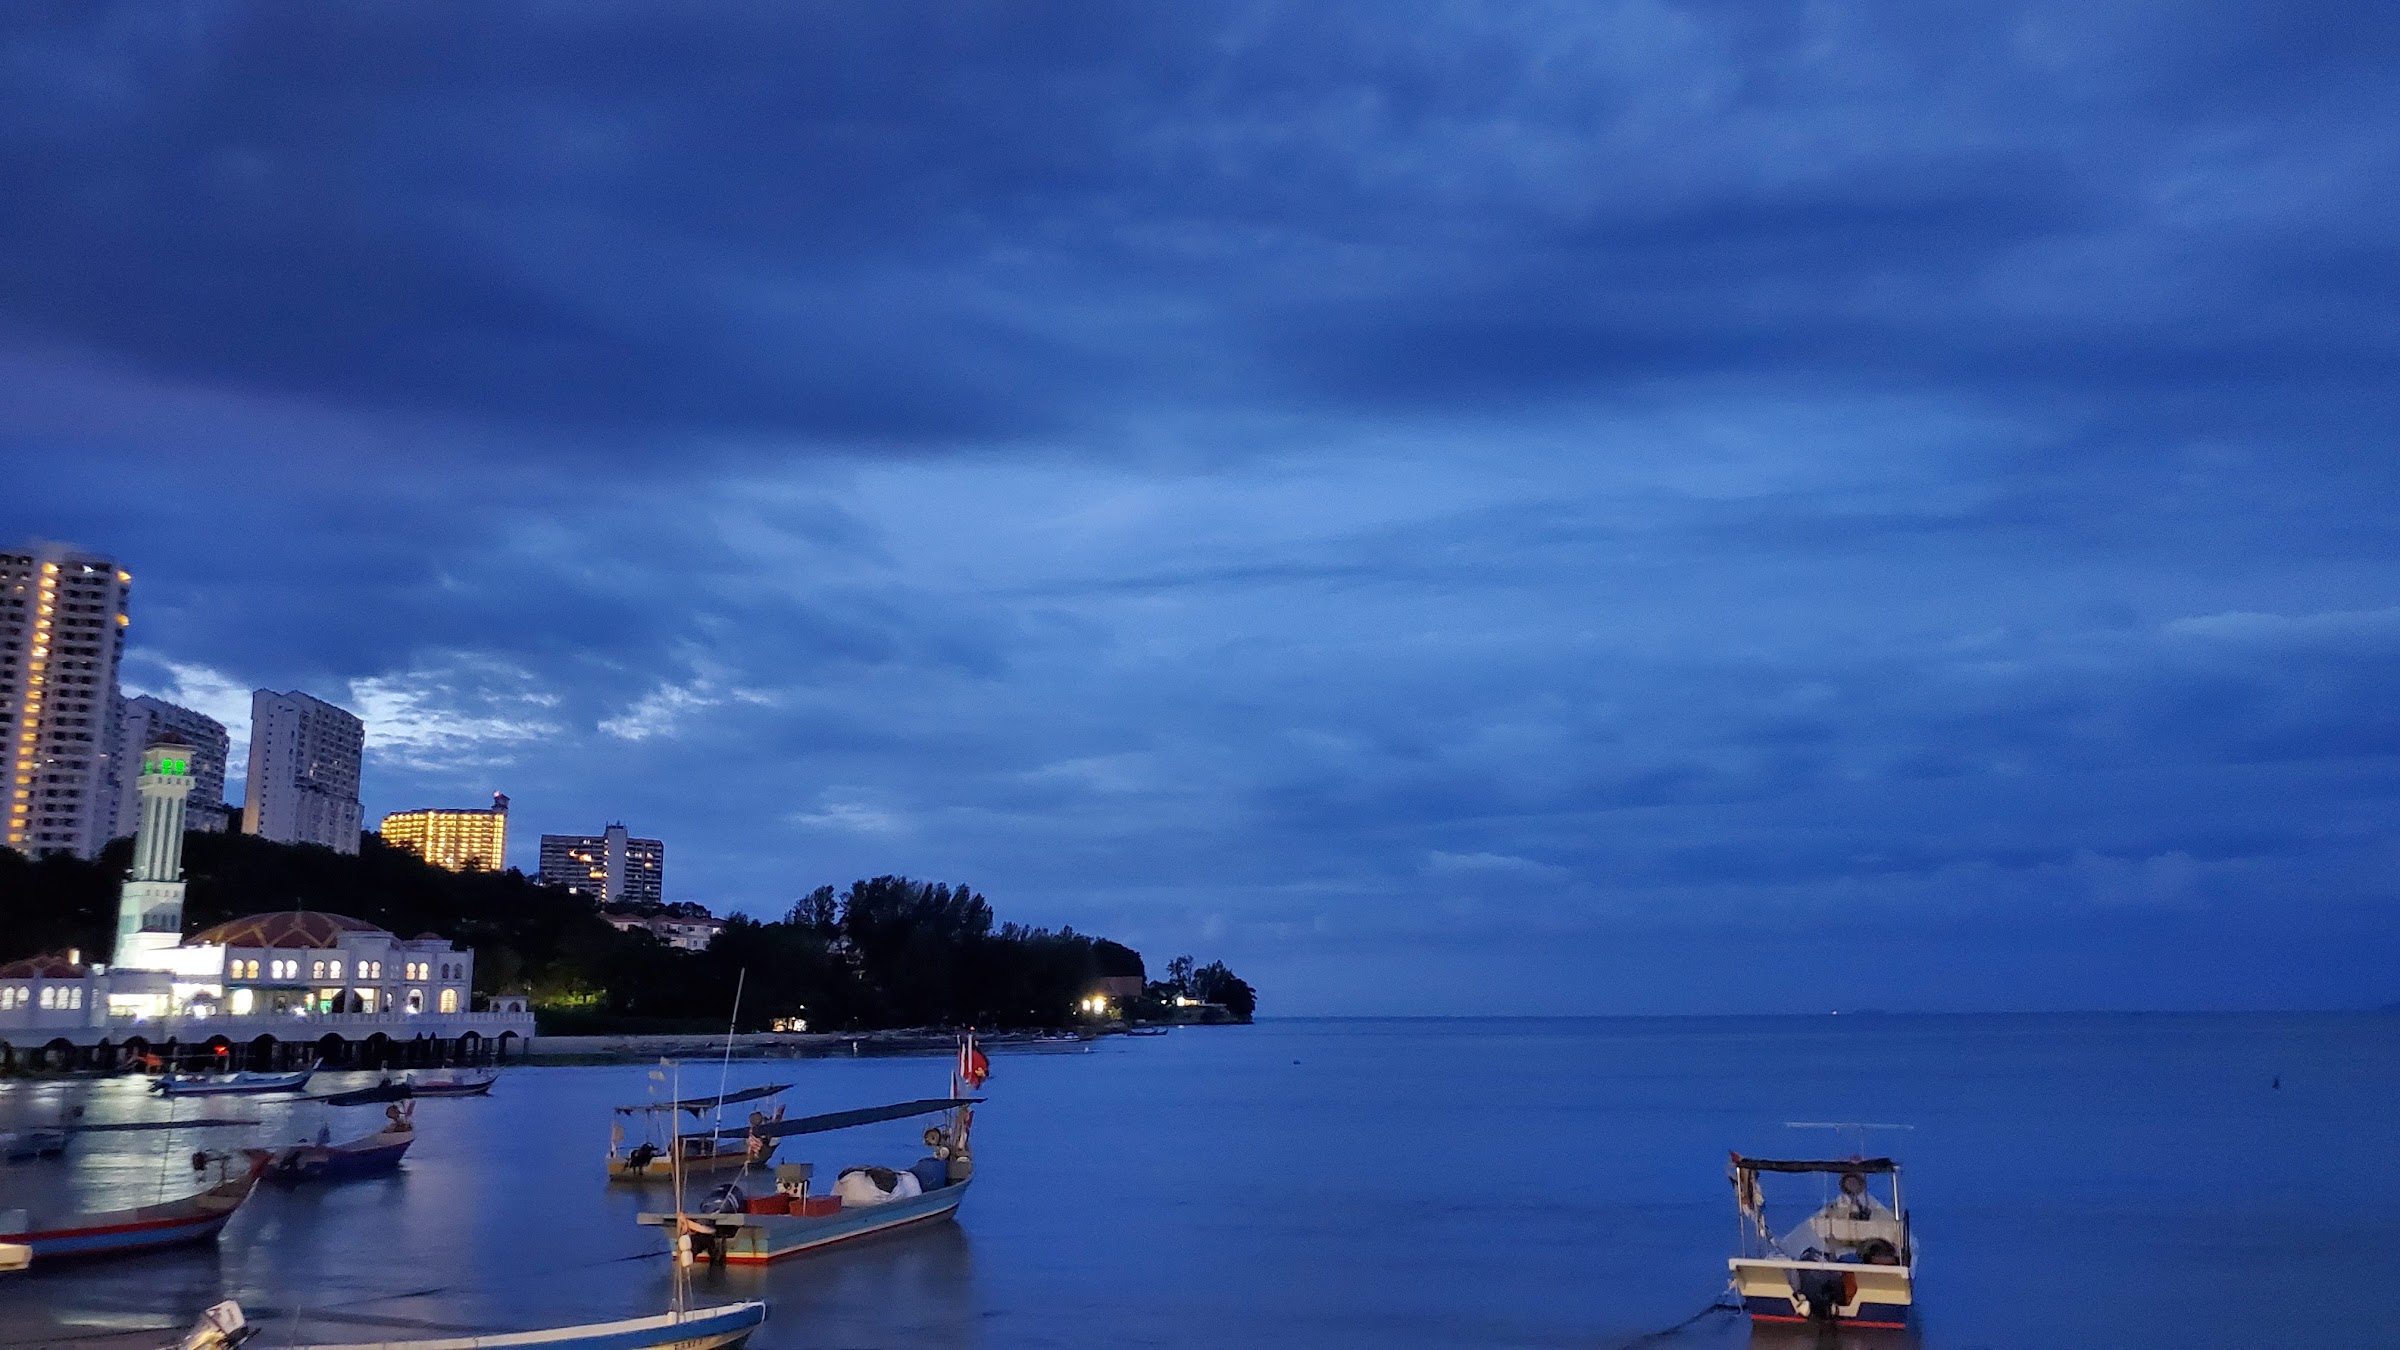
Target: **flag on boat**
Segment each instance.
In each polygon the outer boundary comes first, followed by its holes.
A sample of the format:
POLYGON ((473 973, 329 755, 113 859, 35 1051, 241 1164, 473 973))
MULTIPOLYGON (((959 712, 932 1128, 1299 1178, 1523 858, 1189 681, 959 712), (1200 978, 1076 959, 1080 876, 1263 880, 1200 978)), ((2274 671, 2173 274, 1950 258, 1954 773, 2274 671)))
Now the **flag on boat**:
POLYGON ((990 1077, 990 1067, 988 1059, 976 1045, 974 1035, 970 1033, 960 1041, 959 1077, 970 1089, 979 1087, 990 1077))

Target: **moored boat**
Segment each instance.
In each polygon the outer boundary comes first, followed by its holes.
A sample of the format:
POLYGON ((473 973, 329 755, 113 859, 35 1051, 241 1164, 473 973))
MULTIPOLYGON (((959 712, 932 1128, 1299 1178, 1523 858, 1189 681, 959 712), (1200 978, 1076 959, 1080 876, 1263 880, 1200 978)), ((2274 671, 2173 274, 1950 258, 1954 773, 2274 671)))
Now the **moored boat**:
POLYGON ((1797 1323, 1876 1329, 1904 1329, 1913 1317, 1914 1240, 1901 1192, 1899 1164, 1888 1158, 1781 1160, 1750 1158, 1734 1152, 1728 1168, 1744 1223, 1740 1253, 1729 1260, 1734 1288, 1753 1323, 1797 1323), (1836 1178, 1831 1197, 1793 1228, 1777 1237, 1766 1218, 1761 1176, 1770 1174, 1797 1174, 1836 1178), (1886 1180, 1889 1202, 1872 1194, 1870 1177, 1886 1180))
POLYGON ((449 1097, 487 1095, 497 1079, 499 1073, 495 1070, 480 1074, 460 1073, 442 1075, 412 1074, 407 1082, 413 1095, 419 1097, 449 1097))
POLYGON ((387 1107, 388 1124, 380 1131, 341 1143, 332 1143, 324 1130, 314 1143, 303 1143, 278 1149, 244 1149, 244 1153, 263 1164, 263 1178, 285 1185, 316 1181, 339 1181, 395 1171, 414 1140, 413 1111, 396 1105, 387 1107))
MULTIPOLYGON (((789 1090, 790 1084, 768 1084, 710 1097, 614 1108, 607 1176, 611 1182, 666 1183, 680 1173, 686 1180, 738 1173, 769 1161, 776 1148, 774 1136, 758 1136, 753 1129, 719 1132, 681 1134, 675 1117, 679 1111, 697 1115, 721 1110, 723 1106, 766 1099, 789 1090), (628 1124, 638 1121, 642 1139, 629 1145, 628 1124)), ((780 1122, 784 1110, 779 1106, 771 1116, 753 1111, 751 1127, 780 1122)))
MULTIPOLYGON (((743 1344, 767 1318, 768 1304, 754 1300, 605 1322, 496 1334, 348 1343, 312 1343, 292 1350, 508 1350, 512 1347, 538 1347, 542 1350, 730 1350, 743 1344)), ((260 1329, 249 1325, 237 1304, 229 1301, 210 1308, 179 1343, 177 1350, 233 1350, 260 1329)))
POLYGON ((244 1095, 300 1091, 321 1066, 321 1061, 303 1070, 287 1073, 238 1072, 227 1074, 167 1074, 151 1083, 152 1090, 171 1096, 244 1095))
POLYGON ((263 1167, 255 1161, 240 1175, 224 1175, 217 1185, 172 1201, 125 1209, 61 1215, 35 1219, 22 1210, 0 1211, 0 1242, 24 1246, 40 1261, 115 1256, 213 1239, 253 1192, 263 1167))
POLYGON ((752 1198, 735 1186, 719 1186, 699 1213, 689 1213, 680 1203, 675 1213, 641 1213, 638 1222, 680 1233, 690 1249, 714 1263, 759 1265, 855 1240, 953 1216, 972 1182, 971 1132, 974 1106, 984 1099, 963 1095, 988 1077, 989 1064, 970 1039, 963 1040, 949 1096, 763 1123, 735 1133, 770 1143, 794 1137, 841 1131, 875 1123, 939 1114, 948 1119, 924 1133, 928 1155, 906 1169, 852 1167, 841 1170, 829 1195, 812 1195, 813 1164, 789 1163, 775 1167, 775 1193, 752 1198))

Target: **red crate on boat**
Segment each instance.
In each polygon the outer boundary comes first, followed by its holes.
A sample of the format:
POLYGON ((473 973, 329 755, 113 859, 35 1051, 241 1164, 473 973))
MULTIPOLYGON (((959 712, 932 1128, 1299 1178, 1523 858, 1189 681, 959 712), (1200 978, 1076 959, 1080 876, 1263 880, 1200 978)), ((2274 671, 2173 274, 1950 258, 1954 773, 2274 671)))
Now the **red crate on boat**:
POLYGON ((791 1213, 791 1198, 780 1194, 746 1197, 744 1209, 747 1214, 769 1214, 782 1215, 791 1213))
POLYGON ((838 1214, 842 1207, 840 1199, 836 1196, 822 1196, 796 1197, 791 1200, 789 1213, 803 1217, 825 1217, 838 1214))

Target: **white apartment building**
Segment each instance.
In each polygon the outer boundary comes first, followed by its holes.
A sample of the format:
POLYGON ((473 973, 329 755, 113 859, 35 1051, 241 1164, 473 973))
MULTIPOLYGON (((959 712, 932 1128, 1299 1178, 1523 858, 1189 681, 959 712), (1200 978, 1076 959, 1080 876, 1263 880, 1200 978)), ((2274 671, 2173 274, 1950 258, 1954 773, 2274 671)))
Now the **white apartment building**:
POLYGON ((256 690, 253 695, 253 719, 242 831, 279 842, 317 844, 348 854, 359 852, 362 819, 359 791, 364 722, 347 711, 303 693, 256 690))
POLYGON ((541 835, 539 878, 544 885, 558 886, 592 898, 605 905, 663 902, 663 841, 631 837, 623 823, 607 825, 600 836, 541 835))
POLYGON ((0 728, 5 728, 5 777, 0 779, 0 843, 28 855, 64 853, 91 858, 113 837, 120 787, 115 769, 118 666, 129 621, 126 603, 131 577, 108 559, 61 544, 38 544, 13 552, 0 552, 0 728))
POLYGON ((114 766, 121 785, 112 831, 117 838, 135 835, 139 821, 137 775, 126 767, 138 764, 143 752, 161 733, 172 731, 189 747, 194 788, 184 817, 190 830, 224 832, 229 821, 224 792, 230 740, 227 727, 202 713, 150 696, 120 699, 114 766))

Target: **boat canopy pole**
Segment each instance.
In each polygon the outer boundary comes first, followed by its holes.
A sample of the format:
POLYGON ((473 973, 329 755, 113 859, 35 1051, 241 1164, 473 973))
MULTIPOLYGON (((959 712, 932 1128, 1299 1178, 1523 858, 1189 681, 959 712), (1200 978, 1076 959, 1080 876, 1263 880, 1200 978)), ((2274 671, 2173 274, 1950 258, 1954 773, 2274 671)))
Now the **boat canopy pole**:
POLYGON ((755 1128, 727 1129, 719 1132, 719 1138, 752 1138, 773 1139, 838 1130, 874 1123, 936 1113, 984 1101, 981 1097, 953 1097, 936 1099, 925 1099, 895 1104, 764 1123, 755 1128))

